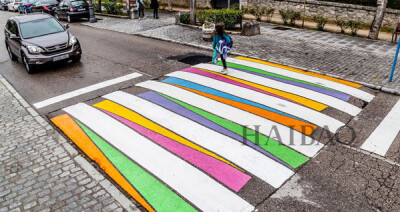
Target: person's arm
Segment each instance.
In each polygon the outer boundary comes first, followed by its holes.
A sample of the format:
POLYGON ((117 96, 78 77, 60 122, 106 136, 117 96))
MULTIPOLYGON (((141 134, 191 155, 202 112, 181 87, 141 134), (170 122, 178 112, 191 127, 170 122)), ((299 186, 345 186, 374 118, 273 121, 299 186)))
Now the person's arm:
POLYGON ((231 43, 231 41, 230 37, 225 34, 224 33, 224 37, 227 42, 227 43, 231 43))
POLYGON ((214 35, 213 38, 212 48, 215 49, 216 49, 216 35, 214 35))

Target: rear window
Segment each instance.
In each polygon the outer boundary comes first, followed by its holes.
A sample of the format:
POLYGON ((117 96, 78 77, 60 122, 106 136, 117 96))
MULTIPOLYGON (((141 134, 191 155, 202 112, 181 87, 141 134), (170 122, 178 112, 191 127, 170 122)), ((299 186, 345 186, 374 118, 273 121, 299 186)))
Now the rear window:
POLYGON ((15 0, 15 2, 22 2, 22 0, 15 0))
POLYGON ((87 6, 88 5, 86 1, 71 1, 71 5, 75 7, 83 6, 87 6))

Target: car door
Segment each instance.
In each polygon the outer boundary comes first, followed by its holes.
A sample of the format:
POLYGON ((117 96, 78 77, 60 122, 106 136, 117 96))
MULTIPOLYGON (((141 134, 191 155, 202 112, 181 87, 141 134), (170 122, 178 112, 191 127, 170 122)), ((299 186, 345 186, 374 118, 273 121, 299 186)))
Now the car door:
POLYGON ((6 30, 6 36, 7 42, 11 50, 15 55, 19 55, 20 48, 19 43, 20 43, 20 39, 10 39, 11 35, 15 35, 19 37, 19 33, 17 25, 15 21, 11 20, 10 19, 7 23, 6 30))
POLYGON ((66 1, 63 1, 62 9, 63 17, 63 18, 67 18, 67 13, 69 6, 68 1, 64 0, 66 1))
POLYGON ((64 18, 64 13, 63 9, 64 1, 63 1, 57 6, 57 10, 56 10, 58 15, 60 18, 64 18))

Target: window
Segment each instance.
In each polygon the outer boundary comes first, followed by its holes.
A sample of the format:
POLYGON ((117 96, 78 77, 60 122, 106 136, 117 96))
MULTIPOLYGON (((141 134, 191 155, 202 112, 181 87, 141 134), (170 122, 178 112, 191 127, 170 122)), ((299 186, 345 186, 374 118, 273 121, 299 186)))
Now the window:
POLYGON ((43 36, 45 35, 57 33, 65 31, 63 27, 53 18, 44 18, 46 19, 42 19, 23 23, 20 24, 21 31, 22 37, 26 39, 43 36))
POLYGON ((10 19, 7 23, 6 27, 8 31, 12 34, 14 34, 18 36, 19 36, 17 24, 13 21, 11 20, 10 19))
POLYGON ((74 7, 78 7, 83 6, 84 7, 88 5, 86 1, 71 1, 71 5, 74 7))

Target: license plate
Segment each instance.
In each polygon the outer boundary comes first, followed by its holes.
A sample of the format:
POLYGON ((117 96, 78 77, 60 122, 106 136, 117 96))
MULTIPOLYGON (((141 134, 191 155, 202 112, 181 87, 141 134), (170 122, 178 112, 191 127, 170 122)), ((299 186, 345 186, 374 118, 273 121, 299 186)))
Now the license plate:
POLYGON ((53 57, 53 62, 65 59, 69 58, 69 56, 67 53, 66 55, 56 56, 58 57, 53 57))
POLYGON ((83 8, 79 8, 78 11, 85 11, 87 9, 83 8))

